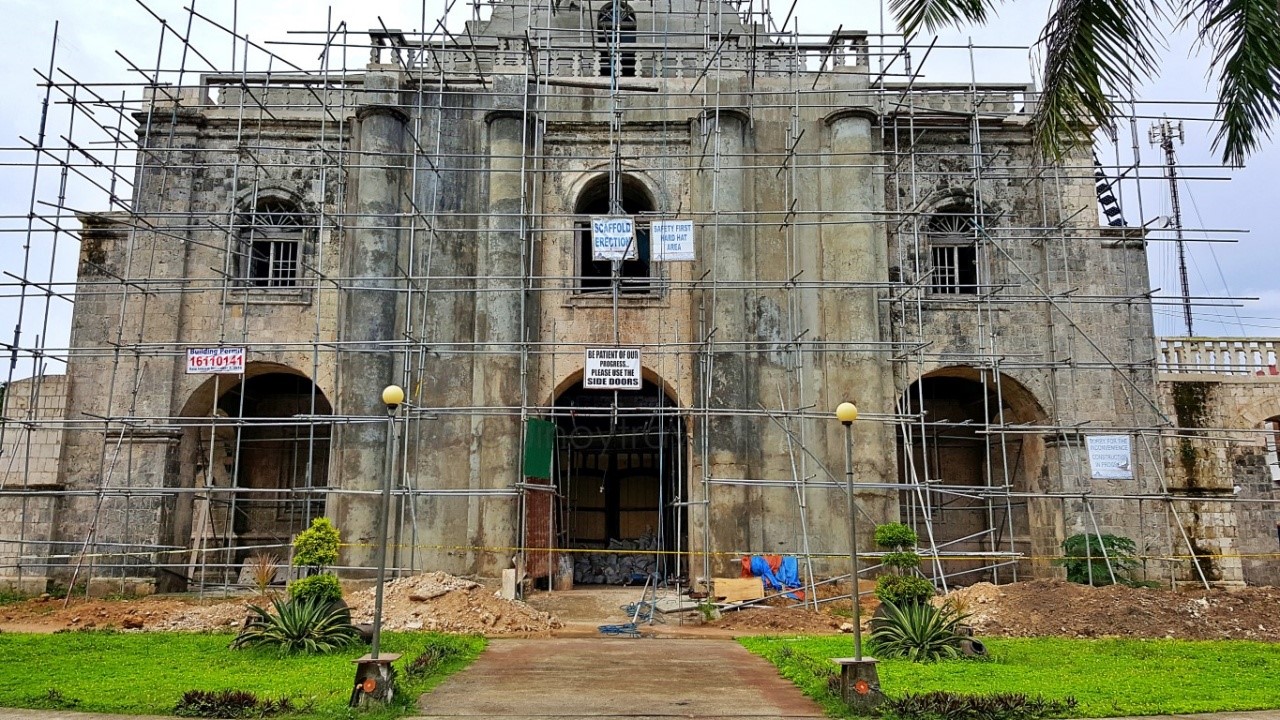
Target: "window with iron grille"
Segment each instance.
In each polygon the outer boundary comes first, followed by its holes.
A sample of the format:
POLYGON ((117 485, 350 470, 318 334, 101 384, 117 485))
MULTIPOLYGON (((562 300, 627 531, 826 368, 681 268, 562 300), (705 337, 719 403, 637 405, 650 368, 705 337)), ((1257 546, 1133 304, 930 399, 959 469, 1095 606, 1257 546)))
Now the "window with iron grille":
POLYGON ((305 231, 304 218, 297 206, 285 200, 267 198, 259 200, 252 211, 246 214, 243 219, 245 228, 241 234, 240 263, 240 276, 246 285, 258 287, 296 287, 300 276, 302 243, 305 231))
MULTIPOLYGON (((612 290, 612 262, 594 260, 592 249, 591 216, 611 215, 609 176, 601 174, 586 186, 575 206, 575 213, 580 216, 574 223, 575 243, 577 250, 578 291, 582 293, 605 292, 612 290)), ((633 216, 635 224, 636 259, 621 261, 619 268, 619 292, 625 294, 649 294, 655 290, 651 258, 649 221, 640 214, 653 212, 654 204, 641 184, 629 175, 621 175, 617 180, 621 214, 633 216)))
POLYGON ((626 49, 627 45, 633 45, 636 41, 636 13, 624 2, 615 2, 604 6, 597 15, 597 42, 606 49, 599 51, 599 75, 605 77, 636 77, 636 51, 626 49))
POLYGON ((976 228, 971 211, 963 209, 953 209, 940 212, 930 219, 926 230, 930 247, 930 275, 929 292, 936 294, 977 294, 979 285, 976 228))

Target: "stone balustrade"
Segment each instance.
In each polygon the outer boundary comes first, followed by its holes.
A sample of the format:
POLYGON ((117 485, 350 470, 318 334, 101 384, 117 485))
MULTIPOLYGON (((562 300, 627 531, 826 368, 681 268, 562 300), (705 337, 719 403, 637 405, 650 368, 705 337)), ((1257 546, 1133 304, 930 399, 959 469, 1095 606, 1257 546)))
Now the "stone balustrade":
POLYGON ((1280 346, 1280 338, 1187 338, 1167 337, 1158 339, 1158 369, 1160 373, 1175 374, 1193 373, 1241 376, 1268 376, 1277 375, 1277 350, 1280 346))

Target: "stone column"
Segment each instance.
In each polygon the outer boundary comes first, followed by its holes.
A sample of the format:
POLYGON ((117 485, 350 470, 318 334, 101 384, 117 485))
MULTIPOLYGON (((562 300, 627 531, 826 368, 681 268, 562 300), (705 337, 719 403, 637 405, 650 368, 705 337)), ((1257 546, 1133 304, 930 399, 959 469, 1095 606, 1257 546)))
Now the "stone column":
MULTIPOLYGON (((385 479, 386 408, 380 400, 383 387, 400 381, 395 353, 389 344, 397 339, 400 238, 403 224, 404 145, 407 118, 398 101, 399 73, 372 69, 365 75, 364 103, 357 111, 354 196, 344 253, 339 333, 337 415, 366 416, 377 421, 340 425, 336 434, 337 459, 330 483, 345 490, 380 490, 385 479)), ((377 495, 335 496, 331 513, 346 542, 356 544, 346 550, 340 563, 372 567, 375 556, 380 502, 377 495)))
MULTIPOLYGON (((724 414, 726 410, 755 407, 751 362, 742 343, 755 336, 749 324, 748 299, 743 283, 751 277, 749 261, 751 235, 742 215, 747 195, 747 175, 745 170, 746 118, 738 112, 721 110, 702 119, 705 130, 713 135, 702 165, 700 184, 702 194, 700 231, 706 277, 718 285, 704 290, 702 299, 706 333, 712 333, 710 363, 701 382, 711 388, 706 403, 712 414, 702 432, 706 432, 709 446, 708 471, 712 478, 746 478, 758 464, 751 461, 759 452, 752 420, 739 413, 724 414)), ((755 493, 739 486, 713 486, 710 500, 715 516, 711 540, 712 550, 740 550, 749 547, 758 513, 753 502, 755 493)), ((702 513, 691 513, 692 539, 699 544, 702 513)))
MULTIPOLYGON (((820 195, 822 280, 827 283, 880 283, 881 287, 840 287, 824 290, 819 302, 822 340, 831 351, 822 360, 823 372, 813 377, 817 410, 830 415, 822 424, 829 467, 843 469, 843 430, 834 419, 834 407, 846 399, 857 404, 862 419, 854 424, 854 478, 860 482, 896 482, 895 427, 864 419, 870 414, 895 412, 892 357, 874 344, 887 338, 880 330, 888 324, 879 303, 887 277, 887 248, 881 218, 883 190, 873 145, 870 113, 849 108, 826 118, 827 147, 820 195)), ((896 494, 865 490, 855 497, 856 504, 877 523, 897 519, 896 494)), ((848 522, 843 492, 834 492, 810 522, 817 527, 842 527, 848 522)), ((827 534, 828 547, 813 550, 846 550, 848 545, 847 532, 827 534)), ((859 548, 870 549, 874 522, 859 521, 859 548)))
MULTIPOLYGON (((486 116, 488 139, 488 203, 489 227, 477 252, 477 288, 475 322, 476 351, 473 380, 473 406, 487 409, 472 416, 473 451, 470 460, 470 487, 474 489, 510 489, 520 481, 520 452, 521 354, 525 316, 522 302, 526 235, 524 195, 525 186, 526 138, 531 128, 523 111, 499 110, 486 116)), ((517 546, 516 500, 473 497, 468 500, 468 544, 473 548, 517 546)), ((487 575, 510 565, 506 556, 473 549, 470 566, 487 575)))

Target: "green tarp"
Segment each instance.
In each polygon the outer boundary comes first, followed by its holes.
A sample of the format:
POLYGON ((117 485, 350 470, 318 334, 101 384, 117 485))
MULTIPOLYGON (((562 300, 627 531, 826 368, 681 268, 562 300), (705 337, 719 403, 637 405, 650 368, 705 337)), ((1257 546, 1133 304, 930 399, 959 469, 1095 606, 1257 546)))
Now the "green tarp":
POLYGON ((556 435, 556 423, 541 419, 531 418, 527 420, 524 453, 524 464, 523 475, 528 478, 551 479, 552 460, 555 449, 556 435))

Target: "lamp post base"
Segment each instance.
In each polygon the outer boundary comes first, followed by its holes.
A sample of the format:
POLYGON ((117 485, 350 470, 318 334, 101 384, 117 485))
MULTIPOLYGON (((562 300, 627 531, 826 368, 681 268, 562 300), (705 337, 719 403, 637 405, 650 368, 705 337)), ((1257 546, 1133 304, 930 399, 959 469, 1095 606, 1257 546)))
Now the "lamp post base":
POLYGON ((884 696, 880 688, 875 658, 863 657, 862 659, 848 658, 837 658, 833 661, 840 666, 841 672, 840 679, 841 697, 848 706, 856 711, 870 711, 883 702, 884 696))
POLYGON ((349 703, 350 707, 368 706, 374 704, 384 704, 390 701, 394 694, 395 671, 391 663, 400 658, 401 654, 391 653, 381 653, 377 659, 368 654, 354 661, 357 665, 355 683, 349 703))

